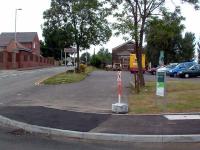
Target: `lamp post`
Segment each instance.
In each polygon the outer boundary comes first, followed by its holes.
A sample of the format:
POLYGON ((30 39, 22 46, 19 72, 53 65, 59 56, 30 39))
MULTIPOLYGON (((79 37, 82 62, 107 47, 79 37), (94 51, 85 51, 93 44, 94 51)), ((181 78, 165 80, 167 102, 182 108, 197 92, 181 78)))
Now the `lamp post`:
POLYGON ((15 43, 17 41, 16 38, 16 28, 17 16, 17 11, 19 10, 23 10, 20 8, 16 9, 15 10, 15 43))

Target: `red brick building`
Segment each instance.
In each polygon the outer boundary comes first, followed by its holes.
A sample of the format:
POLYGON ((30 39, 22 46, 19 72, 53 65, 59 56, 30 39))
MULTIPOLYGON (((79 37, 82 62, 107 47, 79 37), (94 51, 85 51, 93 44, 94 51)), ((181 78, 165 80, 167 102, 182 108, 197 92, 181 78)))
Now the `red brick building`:
POLYGON ((40 42, 38 36, 36 32, 20 32, 16 34, 16 41, 14 40, 15 34, 16 33, 4 33, 0 34, 0 69, 9 69, 24 68, 41 66, 45 66, 54 65, 54 59, 50 58, 45 58, 40 55, 40 42))
POLYGON ((121 64, 122 69, 125 70, 129 70, 130 55, 131 53, 135 53, 134 48, 135 47, 134 42, 130 41, 127 42, 112 49, 112 65, 119 64, 121 64))

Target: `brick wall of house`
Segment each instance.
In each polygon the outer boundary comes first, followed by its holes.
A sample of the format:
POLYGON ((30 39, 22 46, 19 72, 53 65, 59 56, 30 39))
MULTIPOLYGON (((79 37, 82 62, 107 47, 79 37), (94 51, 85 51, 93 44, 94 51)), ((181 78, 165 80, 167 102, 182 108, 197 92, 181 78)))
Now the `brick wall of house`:
POLYGON ((35 54, 39 56, 40 56, 40 42, 38 36, 35 36, 35 37, 32 44, 33 48, 32 46, 33 54, 35 54))
POLYGON ((16 47, 16 42, 15 44, 14 40, 12 40, 5 49, 6 52, 13 52, 13 49, 17 48, 16 47))
POLYGON ((35 36, 34 40, 32 42, 22 43, 21 44, 25 47, 32 50, 32 53, 36 55, 40 56, 40 42, 38 36, 35 36))
POLYGON ((9 69, 26 68, 32 67, 45 66, 54 66, 56 64, 53 58, 46 58, 36 55, 29 53, 31 52, 21 51, 17 52, 19 53, 11 52, 7 52, 3 51, 5 52, 0 52, 0 69, 9 69))

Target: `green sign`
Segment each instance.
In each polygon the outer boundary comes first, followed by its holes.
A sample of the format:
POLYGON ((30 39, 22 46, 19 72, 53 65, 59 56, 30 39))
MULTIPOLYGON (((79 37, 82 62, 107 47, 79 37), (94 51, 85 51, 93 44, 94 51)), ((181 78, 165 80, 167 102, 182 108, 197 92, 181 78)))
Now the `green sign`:
POLYGON ((157 77, 157 82, 156 86, 157 84, 156 91, 156 95, 159 96, 165 96, 165 83, 166 73, 164 72, 159 72, 158 70, 157 74, 156 79, 157 77))

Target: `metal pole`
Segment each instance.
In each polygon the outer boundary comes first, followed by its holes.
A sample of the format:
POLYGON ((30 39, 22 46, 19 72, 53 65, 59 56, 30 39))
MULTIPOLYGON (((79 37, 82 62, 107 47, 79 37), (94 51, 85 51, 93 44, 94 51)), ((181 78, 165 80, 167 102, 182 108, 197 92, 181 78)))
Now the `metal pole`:
POLYGON ((17 13, 17 9, 15 9, 15 43, 16 41, 16 21, 17 13))
POLYGON ((20 7, 19 9, 15 9, 15 43, 17 41, 16 36, 16 28, 17 24, 16 26, 17 18, 17 10, 22 10, 20 7))
POLYGON ((74 73, 76 71, 76 67, 75 58, 75 49, 74 51, 74 73))
POLYGON ((65 53, 65 68, 66 66, 66 51, 65 53))
POLYGON ((61 67, 63 63, 62 60, 62 48, 61 50, 61 67))

